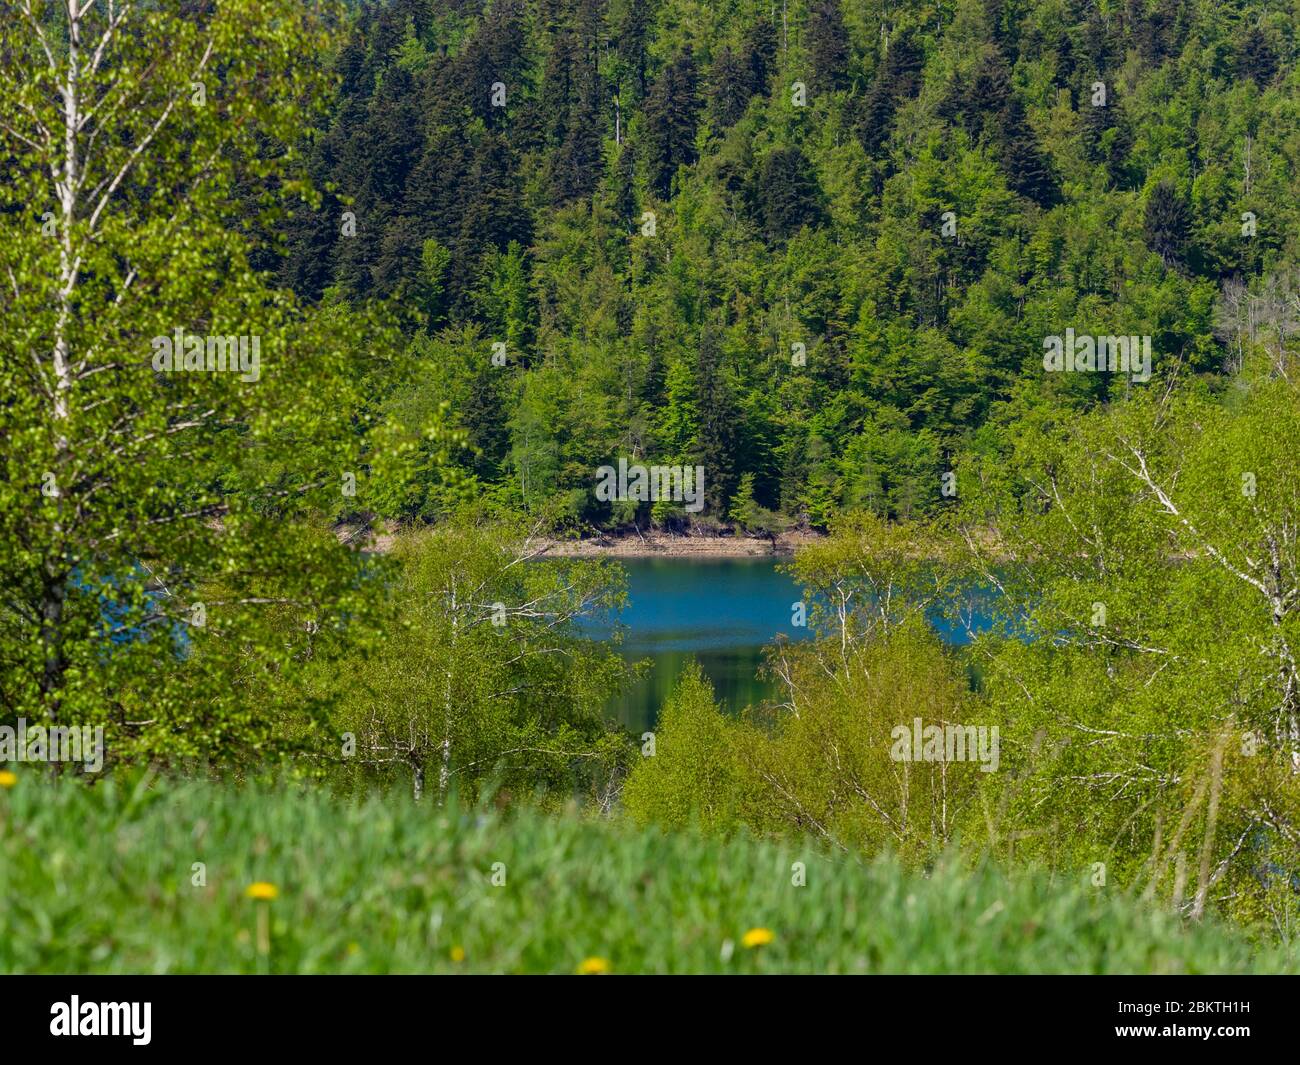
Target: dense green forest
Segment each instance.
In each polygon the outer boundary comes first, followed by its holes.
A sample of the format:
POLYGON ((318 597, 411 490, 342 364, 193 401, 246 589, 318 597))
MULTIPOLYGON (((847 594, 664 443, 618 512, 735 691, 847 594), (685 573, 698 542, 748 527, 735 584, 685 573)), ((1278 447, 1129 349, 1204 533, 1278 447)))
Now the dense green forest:
MULTIPOLYGON (((1132 389, 1194 378, 1218 388, 1239 364, 1244 343, 1273 328, 1288 333, 1300 221, 1293 191, 1299 154, 1292 12, 1287 4, 1018 2, 876 3, 499 2, 488 5, 398 0, 362 6, 337 61, 338 97, 310 150, 311 179, 331 191, 318 210, 297 213, 280 248, 282 278, 308 300, 392 299, 402 314, 419 377, 389 398, 385 414, 412 424, 443 400, 468 438, 455 463, 473 482, 467 491, 570 522, 607 526, 651 519, 650 507, 597 501, 592 471, 619 456, 704 465, 709 504, 694 522, 825 526, 842 509, 906 520, 945 508, 942 479, 959 453, 996 457, 1022 419, 1087 409, 1132 389), (1113 374, 1044 374, 1043 339, 1064 332, 1150 336, 1156 384, 1139 385, 1113 374)), ((432 518, 450 505, 444 475, 417 459, 367 501, 383 518, 432 518)), ((681 508, 663 505, 654 518, 684 520, 681 508)))

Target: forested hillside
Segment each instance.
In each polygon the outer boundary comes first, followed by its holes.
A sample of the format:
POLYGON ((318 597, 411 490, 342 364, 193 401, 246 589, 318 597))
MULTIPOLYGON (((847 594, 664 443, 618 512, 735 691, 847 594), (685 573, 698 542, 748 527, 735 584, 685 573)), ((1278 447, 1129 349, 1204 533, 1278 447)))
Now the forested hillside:
POLYGON ((1217 389, 1262 331, 1289 332, 1300 218, 1294 189, 1300 146, 1293 15, 1284 3, 1023 0, 781 3, 602 0, 393 1, 361 4, 336 65, 338 96, 310 147, 310 178, 327 192, 318 208, 303 206, 261 254, 307 300, 390 300, 405 326, 415 378, 385 397, 382 413, 416 440, 440 404, 465 435, 450 479, 427 436, 394 481, 374 482, 366 504, 383 518, 434 518, 464 494, 596 526, 686 519, 679 506, 598 502, 591 490, 595 468, 619 458, 704 466, 708 503, 695 524, 823 525, 842 508, 907 520, 949 505, 942 483, 956 453, 997 456, 1017 423, 1200 374, 1217 389), (1112 373, 1044 373, 1043 339, 1066 331, 1151 337, 1153 382, 1112 373))

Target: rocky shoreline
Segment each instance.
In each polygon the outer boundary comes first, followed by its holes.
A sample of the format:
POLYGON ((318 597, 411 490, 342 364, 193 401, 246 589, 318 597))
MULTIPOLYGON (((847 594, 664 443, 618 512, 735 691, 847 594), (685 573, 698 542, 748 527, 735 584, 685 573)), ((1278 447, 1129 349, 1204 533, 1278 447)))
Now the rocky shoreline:
MULTIPOLYGON (((788 557, 800 547, 823 540, 825 535, 812 532, 789 532, 771 537, 687 535, 654 531, 643 533, 600 534, 582 538, 540 538, 530 542, 540 555, 556 557, 677 557, 700 558, 757 557, 788 557)), ((402 531, 390 523, 383 523, 378 527, 343 524, 334 527, 334 533, 340 541, 366 552, 385 554, 392 550, 402 531)))
POLYGON ((655 532, 609 535, 581 539, 547 540, 543 551, 546 555, 566 557, 689 557, 694 558, 775 557, 792 555, 798 547, 822 540, 822 535, 814 533, 786 533, 768 539, 743 536, 693 536, 655 532))

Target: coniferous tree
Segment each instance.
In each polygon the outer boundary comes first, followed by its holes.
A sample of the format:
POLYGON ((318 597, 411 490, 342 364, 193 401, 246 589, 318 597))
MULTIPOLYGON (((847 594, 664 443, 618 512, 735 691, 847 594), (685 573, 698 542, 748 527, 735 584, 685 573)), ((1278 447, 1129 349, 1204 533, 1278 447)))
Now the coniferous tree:
POLYGON ((602 169, 603 114, 601 84, 594 64, 584 64, 564 139, 555 157, 552 175, 553 203, 558 205, 589 196, 599 183, 602 169))
POLYGON ((1015 14, 1006 0, 984 0, 983 5, 985 17, 989 30, 990 38, 1001 53, 1014 63, 1016 58, 1017 40, 1015 21, 1015 14))
POLYGON ((846 87, 849 81, 849 64, 851 53, 848 34, 844 24, 838 0, 816 0, 810 11, 806 39, 813 70, 812 85, 814 92, 832 92, 846 87))
POLYGON ((557 35, 547 56, 542 77, 539 99, 540 122, 547 146, 557 146, 563 142, 569 130, 570 110, 574 97, 575 52, 576 44, 572 35, 565 31, 557 35))
POLYGON ((1105 106, 1094 106, 1086 100, 1083 105, 1082 140, 1086 156, 1091 161, 1103 165, 1112 182, 1122 188, 1128 181, 1128 158, 1133 146, 1133 134, 1122 105, 1118 99, 1110 97, 1105 106))
POLYGON ((720 339, 716 328, 710 325, 701 330, 696 367, 696 396, 698 419, 697 461, 705 470, 705 495, 708 514, 718 518, 724 517, 736 484, 736 447, 738 439, 738 411, 723 367, 720 339))
POLYGON ((1144 220, 1144 238, 1147 245, 1160 256, 1166 267, 1179 268, 1185 266, 1190 227, 1190 210, 1172 181, 1164 178, 1153 188, 1146 205, 1144 220))
POLYGON ((526 10, 523 0, 498 0, 491 6, 458 62, 453 65, 459 83, 469 91, 469 104, 473 113, 491 128, 505 130, 513 102, 523 95, 529 60, 528 39, 525 30, 526 10), (506 106, 495 106, 494 101, 494 86, 498 84, 505 86, 506 106))
POLYGON ((1054 58, 1054 71, 1053 84, 1059 87, 1070 88, 1073 98, 1078 64, 1073 42, 1069 34, 1063 28, 1048 46, 1044 47, 1043 51, 1054 58))
POLYGON ((968 132, 973 138, 984 137, 990 142, 1010 188, 1041 206, 1048 207, 1059 200, 1059 192, 1054 174, 1038 143, 1023 106, 1015 93, 1006 59, 993 49, 985 55, 975 72, 968 91, 959 90, 954 106, 958 108, 968 132))
POLYGON ((400 211, 411 171, 417 163, 423 146, 413 76, 397 67, 388 71, 373 101, 367 120, 346 129, 346 138, 340 150, 333 178, 341 193, 351 200, 359 239, 344 240, 335 244, 338 256, 336 277, 348 291, 357 295, 370 292, 376 281, 373 271, 382 250, 383 236, 392 217, 400 211))
POLYGON ((1237 59, 1237 69, 1239 77, 1251 79, 1262 88, 1271 82, 1277 71, 1277 56, 1267 36, 1259 26, 1254 26, 1246 34, 1238 48, 1237 59))
POLYGON ((1111 61, 1119 50, 1114 34, 1111 21, 1103 16, 1097 8, 1090 6, 1084 20, 1081 34, 1084 53, 1093 70, 1104 71, 1110 67, 1111 61))
POLYGON ((776 29, 768 19, 759 16, 746 30, 739 56, 748 73, 750 95, 767 95, 770 81, 776 66, 777 46, 776 29))
POLYGON ((811 165, 800 149, 794 146, 777 148, 767 155, 762 164, 759 179, 758 199, 762 207, 764 229, 770 241, 786 240, 805 225, 816 225, 822 218, 821 193, 811 165))
POLYGON ((867 152, 872 155, 877 154, 888 137, 895 106, 894 96, 884 78, 876 78, 869 88, 860 107, 855 126, 857 135, 867 152))
POLYGON ((679 166, 692 164, 696 161, 695 136, 699 105, 696 63, 691 49, 687 48, 666 66, 651 86, 645 105, 645 146, 649 185, 659 196, 666 197, 670 194, 672 180, 679 166))
POLYGON ((423 155, 409 177, 403 207, 404 213, 418 220, 423 236, 435 236, 442 243, 450 248, 459 232, 470 186, 462 179, 473 167, 474 148, 461 125, 438 126, 430 137, 423 155))
POLYGON ((912 32, 903 32, 890 45, 884 64, 885 79, 894 87, 895 98, 900 101, 913 98, 918 95, 921 85, 921 75, 924 63, 924 52, 912 32))
POLYGON ((485 483, 489 483, 501 474, 509 447, 508 410, 505 401, 502 372, 488 361, 480 361, 471 380, 469 392, 461 412, 461 418, 468 431, 468 441, 473 458, 472 463, 474 473, 485 483))
POLYGON ((744 115, 751 95, 750 82, 750 73, 743 62, 725 45, 713 63, 709 80, 709 115, 713 126, 719 133, 727 130, 744 115))
POLYGON ((800 430, 789 435, 778 450, 781 462, 779 497, 781 510, 803 522, 807 516, 804 506, 804 495, 808 474, 807 441, 806 431, 800 430))
POLYGON ((644 371, 638 398, 647 405, 654 406, 663 402, 665 395, 665 380, 667 369, 663 344, 661 340, 659 327, 657 322, 650 320, 645 325, 639 337, 639 346, 643 353, 644 371))
POLYGON ((986 117, 1000 114, 1007 107, 1013 92, 1009 68, 1004 57, 995 49, 985 53, 975 71, 967 91, 962 93, 966 113, 974 115, 974 121, 970 127, 975 133, 982 129, 986 117))
POLYGON ((464 205, 459 227, 449 246, 452 253, 452 266, 449 289, 453 304, 458 311, 467 312, 472 309, 474 289, 480 278, 484 253, 490 249, 505 249, 513 240, 526 248, 531 239, 531 220, 514 173, 515 160, 503 138, 487 133, 475 147, 462 192, 464 205))
POLYGON ((1159 0, 1155 7, 1148 12, 1144 0, 1128 0, 1125 13, 1125 19, 1133 29, 1133 34, 1143 59, 1152 64, 1157 65, 1177 53, 1184 30, 1180 11, 1176 6, 1179 0, 1159 0))
POLYGON ((1012 94, 999 118, 996 135, 999 158, 1009 186, 1015 191, 1043 207, 1049 207, 1059 201, 1059 191, 1050 163, 1040 147, 1021 102, 1012 94))
MULTIPOLYGON (((333 257, 335 245, 344 224, 344 206, 335 194, 325 192, 317 209, 305 204, 297 204, 285 225, 286 257, 279 270, 281 283, 308 301, 316 302, 334 278, 333 257)), ((307 170, 319 184, 332 171, 332 161, 328 155, 328 139, 315 149, 307 170)))
POLYGON ((626 230, 630 228, 637 214, 638 201, 635 184, 636 164, 635 152, 630 144, 624 143, 620 152, 614 175, 614 194, 613 207, 619 223, 626 230))
POLYGON ((611 36, 619 57, 631 75, 629 87, 636 99, 643 99, 647 92, 648 68, 648 45, 653 16, 652 5, 644 0, 614 0, 611 6, 609 19, 612 31, 611 36))
POLYGON ((919 93, 923 54, 912 35, 904 32, 890 45, 864 98, 855 125, 857 135, 869 153, 876 154, 887 139, 894 114, 900 102, 919 93))

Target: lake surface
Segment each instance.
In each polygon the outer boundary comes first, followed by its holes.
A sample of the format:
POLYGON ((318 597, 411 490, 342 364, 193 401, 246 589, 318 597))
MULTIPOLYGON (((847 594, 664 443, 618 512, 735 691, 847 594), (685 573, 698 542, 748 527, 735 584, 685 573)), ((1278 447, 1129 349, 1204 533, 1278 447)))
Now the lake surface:
MULTIPOLYGON (((638 734, 652 727, 684 664, 693 656, 710 679, 720 702, 732 711, 773 697, 777 685, 759 676, 764 648, 780 634, 793 641, 813 638, 809 628, 793 625, 793 606, 801 597, 800 589, 789 576, 776 570, 781 558, 658 558, 621 560, 628 574, 628 604, 617 619, 627 628, 622 653, 632 661, 650 659, 650 672, 607 705, 608 716, 638 734)), ((935 613, 930 622, 946 643, 967 643, 967 632, 946 622, 935 613)))

